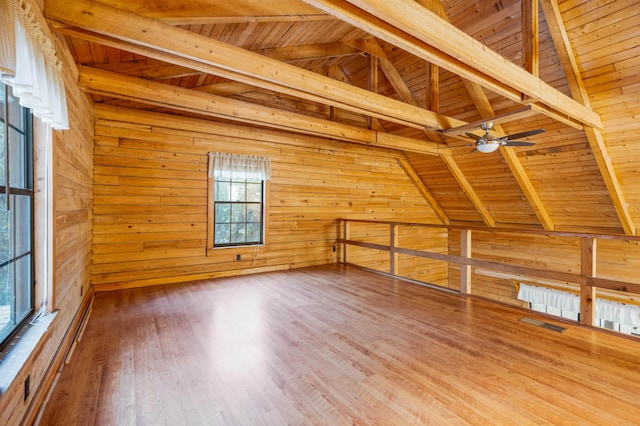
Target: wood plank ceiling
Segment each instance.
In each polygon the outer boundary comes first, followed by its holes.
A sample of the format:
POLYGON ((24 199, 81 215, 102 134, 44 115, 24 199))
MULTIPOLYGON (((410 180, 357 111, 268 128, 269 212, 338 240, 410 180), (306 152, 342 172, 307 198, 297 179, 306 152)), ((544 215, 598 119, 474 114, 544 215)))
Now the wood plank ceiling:
POLYGON ((67 38, 79 69, 79 84, 98 103, 248 123, 257 126, 324 136, 350 143, 374 144, 405 151, 408 160, 400 165, 414 181, 444 223, 636 234, 636 224, 640 219, 640 150, 634 138, 640 133, 640 3, 636 0, 502 0, 478 2, 470 0, 278 0, 266 2, 259 0, 145 0, 134 2, 119 0, 45 0, 45 13, 52 29, 67 38), (496 136, 541 128, 547 132, 526 139, 537 144, 530 147, 503 147, 489 155, 470 150, 465 132, 482 133, 478 125, 485 120, 494 120, 496 136))

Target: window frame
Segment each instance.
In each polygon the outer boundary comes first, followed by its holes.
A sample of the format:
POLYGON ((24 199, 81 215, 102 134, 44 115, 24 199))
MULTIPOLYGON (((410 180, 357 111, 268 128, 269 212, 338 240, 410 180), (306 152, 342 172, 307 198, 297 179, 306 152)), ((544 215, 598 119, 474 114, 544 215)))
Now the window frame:
MULTIPOLYGON (((24 312, 20 312, 20 317, 16 319, 16 298, 17 290, 14 282, 10 283, 14 286, 14 291, 11 312, 13 323, 11 327, 0 332, 0 348, 7 344, 31 318, 35 310, 36 287, 35 270, 35 194, 34 185, 35 181, 34 128, 33 118, 30 110, 19 105, 19 99, 11 93, 11 87, 1 82, 4 87, 4 111, 1 111, 1 119, 5 124, 4 128, 6 185, 0 185, 0 195, 8 196, 9 207, 8 212, 9 217, 16 212, 12 205, 11 199, 13 195, 25 196, 29 197, 29 235, 28 242, 29 246, 27 251, 16 256, 11 255, 7 261, 0 266, 4 266, 14 264, 25 257, 30 257, 30 262, 27 266, 29 273, 29 280, 21 285, 28 298, 28 307, 24 312), (19 148, 24 150, 22 169, 24 176, 24 188, 12 187, 10 178, 11 172, 10 166, 11 160, 9 133, 11 128, 22 136, 24 141, 19 148), (17 103, 22 116, 22 124, 24 131, 17 129, 12 125, 10 116, 9 99, 17 103)), ((11 236, 10 244, 16 244, 16 239, 11 236)))
MULTIPOLYGON (((268 225, 266 220, 267 216, 267 196, 269 184, 269 180, 255 181, 246 181, 249 182, 262 182, 261 217, 261 235, 260 242, 254 243, 234 243, 218 245, 215 244, 215 207, 216 203, 215 198, 215 178, 209 176, 207 188, 208 192, 207 226, 208 230, 207 235, 207 250, 237 249, 258 247, 266 245, 266 239, 268 234, 267 229, 268 225)), ((239 182, 231 179, 228 180, 232 182, 239 182)))

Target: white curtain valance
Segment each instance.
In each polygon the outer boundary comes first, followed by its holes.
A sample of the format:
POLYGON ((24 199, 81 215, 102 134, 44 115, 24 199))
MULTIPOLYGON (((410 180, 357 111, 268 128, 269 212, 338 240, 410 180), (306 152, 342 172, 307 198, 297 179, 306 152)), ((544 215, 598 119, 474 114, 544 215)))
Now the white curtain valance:
POLYGON ((523 283, 519 283, 519 289, 517 299, 536 304, 541 304, 555 308, 578 313, 580 312, 580 300, 578 295, 573 293, 552 289, 529 285, 523 283))
POLYGON ((238 180, 269 180, 271 176, 271 166, 270 159, 266 157, 253 156, 215 152, 209 153, 209 177, 216 179, 224 178, 238 180))
POLYGON ((13 92, 20 100, 21 105, 32 110, 33 114, 56 129, 69 129, 65 88, 61 75, 62 65, 56 54, 54 42, 46 36, 36 14, 40 14, 38 10, 33 10, 29 1, 25 0, 0 0, 0 14, 2 15, 0 31, 0 80, 13 88, 13 92))
MULTIPOLYGON (((544 305, 576 313, 580 313, 580 303, 579 296, 574 293, 519 283, 518 299, 531 303, 544 305)), ((600 298, 596 298, 595 309, 596 307, 596 318, 622 324, 633 327, 640 327, 640 307, 600 298)))

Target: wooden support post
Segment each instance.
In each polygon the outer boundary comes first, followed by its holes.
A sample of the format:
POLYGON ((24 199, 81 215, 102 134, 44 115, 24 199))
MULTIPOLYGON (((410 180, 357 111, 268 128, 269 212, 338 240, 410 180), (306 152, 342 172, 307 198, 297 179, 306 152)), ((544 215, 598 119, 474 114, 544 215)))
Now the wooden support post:
MULTIPOLYGON (((471 294, 471 265, 461 264, 460 267, 460 294, 471 294)), ((472 244, 471 240, 472 234, 471 230, 462 229, 460 236, 460 253, 461 257, 467 258, 471 258, 471 250, 472 244)))
MULTIPOLYGON (((374 93, 378 94, 379 78, 379 58, 373 55, 369 55, 370 68, 369 77, 369 90, 374 93)), ((377 130, 377 120, 373 119, 375 118, 367 114, 368 128, 372 130, 377 130)))
POLYGON ((593 326, 595 318, 596 286, 588 285, 587 277, 596 277, 596 238, 581 238, 581 276, 583 280, 581 284, 580 293, 580 323, 589 326, 593 326))
POLYGON ((523 68, 537 78, 539 75, 539 39, 538 4, 538 0, 522 0, 522 29, 523 51, 523 68))
MULTIPOLYGON (((347 220, 343 221, 343 233, 344 239, 345 241, 350 239, 350 228, 349 223, 347 220)), ((346 264, 348 263, 348 253, 347 246, 348 248, 348 243, 344 242, 346 243, 343 243, 343 253, 342 251, 343 259, 343 263, 346 264)))
POLYGON ((398 245, 398 225, 392 224, 390 226, 390 272, 393 276, 398 275, 398 261, 399 255, 395 249, 398 245))

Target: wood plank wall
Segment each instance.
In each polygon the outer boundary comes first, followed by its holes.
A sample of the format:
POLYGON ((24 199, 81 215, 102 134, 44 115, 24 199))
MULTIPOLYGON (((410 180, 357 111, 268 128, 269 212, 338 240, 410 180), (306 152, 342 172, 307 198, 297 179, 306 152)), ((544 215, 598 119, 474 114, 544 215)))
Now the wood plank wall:
POLYGON ((249 127, 107 106, 96 106, 93 250, 92 282, 97 290, 102 290, 167 283, 331 263, 337 261, 339 251, 335 252, 338 218, 398 220, 438 224, 437 217, 397 163, 403 154, 390 150, 249 127), (260 247, 207 250, 207 155, 210 151, 269 156, 272 162, 272 177, 267 190, 266 244, 260 247), (242 261, 235 261, 236 254, 242 255, 242 261))
MULTIPOLYGON (((51 364, 73 324, 90 287, 91 240, 93 185, 93 108, 91 100, 77 89, 77 72, 72 58, 64 41, 59 39, 59 54, 64 64, 72 64, 64 68, 64 78, 66 89, 70 126, 70 130, 53 132, 53 145, 54 243, 54 265, 52 289, 49 304, 50 309, 57 309, 57 315, 41 342, 36 347, 16 378, 0 397, 0 424, 14 425, 21 424, 25 415, 34 415, 52 378, 51 364), (25 380, 28 374, 30 378, 31 394, 27 401, 23 400, 25 380)), ((43 235, 35 235, 35 245, 41 247, 43 235)))

